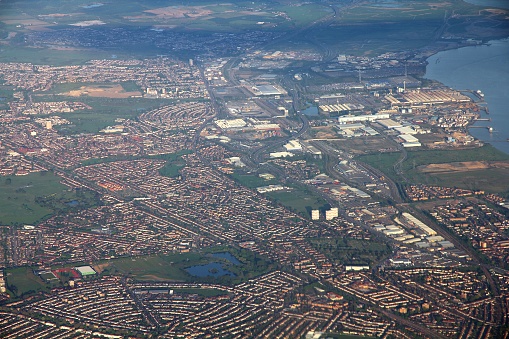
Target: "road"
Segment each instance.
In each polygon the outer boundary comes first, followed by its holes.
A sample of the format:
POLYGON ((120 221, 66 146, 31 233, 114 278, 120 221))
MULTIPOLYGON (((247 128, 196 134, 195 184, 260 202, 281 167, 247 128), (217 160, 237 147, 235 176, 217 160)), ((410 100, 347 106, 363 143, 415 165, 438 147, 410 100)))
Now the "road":
MULTIPOLYGON (((469 255, 472 259, 482 270, 490 287, 491 292, 496 300, 495 308, 499 311, 503 309, 502 301, 500 297, 499 289, 490 272, 487 265, 482 263, 478 256, 477 252, 472 248, 466 245, 457 239, 457 237, 444 230, 442 227, 434 226, 433 228, 440 236, 454 244, 456 248, 460 249, 469 255)), ((408 207, 407 211, 415 216, 427 225, 434 225, 436 224, 419 210, 408 207)), ((494 312, 494 319, 496 324, 501 324, 505 323, 502 312, 494 312)))

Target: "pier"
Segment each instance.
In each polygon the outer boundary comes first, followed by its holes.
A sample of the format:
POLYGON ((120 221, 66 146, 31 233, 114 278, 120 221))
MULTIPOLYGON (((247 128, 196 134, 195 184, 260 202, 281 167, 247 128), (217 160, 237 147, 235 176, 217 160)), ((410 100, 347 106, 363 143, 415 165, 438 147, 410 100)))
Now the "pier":
POLYGON ((469 126, 469 128, 484 128, 488 129, 488 130, 491 134, 494 130, 493 127, 489 126, 469 126))

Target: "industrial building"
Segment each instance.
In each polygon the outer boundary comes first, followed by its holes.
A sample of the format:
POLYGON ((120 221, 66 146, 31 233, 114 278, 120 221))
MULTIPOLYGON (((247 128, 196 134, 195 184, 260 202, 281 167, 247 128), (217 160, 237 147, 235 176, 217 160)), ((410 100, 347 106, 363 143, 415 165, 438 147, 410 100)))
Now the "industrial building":
POLYGON ((433 236, 437 235, 437 232, 409 213, 405 212, 402 215, 409 223, 421 229, 425 234, 429 236, 433 236))
POLYGON ((291 140, 286 144, 285 143, 284 147, 288 152, 297 151, 302 151, 302 146, 299 142, 298 140, 291 140))
POLYGON ((384 128, 389 129, 401 128, 402 127, 401 123, 395 121, 391 119, 381 119, 376 122, 384 127, 384 128))
POLYGON ((341 124, 352 123, 356 122, 369 121, 374 121, 382 119, 389 119, 391 115, 387 114, 372 114, 368 115, 348 116, 343 116, 338 118, 338 122, 341 124))
POLYGON ((469 102, 472 100, 464 95, 456 91, 448 90, 416 90, 412 91, 405 91, 395 96, 391 93, 384 98, 390 102, 392 107, 410 107, 428 105, 434 105, 454 103, 469 102))
POLYGON ((242 119, 231 119, 229 120, 216 120, 215 123, 218 127, 224 130, 226 130, 234 128, 241 128, 247 126, 247 122, 242 119))
POLYGON ((405 142, 402 142, 403 147, 407 148, 414 147, 418 147, 422 146, 422 145, 417 138, 411 135, 406 134, 402 134, 398 136, 405 142))
POLYGON ((256 85, 258 86, 254 86, 251 88, 253 93, 257 96, 271 96, 287 94, 282 90, 272 85, 256 85))
POLYGON ((85 276, 95 275, 96 273, 96 271, 90 266, 82 266, 78 267, 75 267, 75 269, 80 275, 84 277, 85 276))

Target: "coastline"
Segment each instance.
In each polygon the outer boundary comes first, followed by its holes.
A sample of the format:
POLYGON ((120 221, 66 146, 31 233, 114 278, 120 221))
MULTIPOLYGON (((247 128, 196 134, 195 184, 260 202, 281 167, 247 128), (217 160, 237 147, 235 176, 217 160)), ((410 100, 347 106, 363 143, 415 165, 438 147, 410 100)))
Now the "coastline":
POLYGON ((509 81, 502 81, 509 76, 509 66, 505 74, 504 69, 497 68, 500 58, 509 52, 509 36, 501 39, 493 39, 481 44, 442 50, 426 58, 426 72, 423 78, 439 82, 445 86, 455 90, 483 91, 484 97, 482 101, 474 101, 481 107, 486 107, 490 114, 480 109, 479 116, 492 121, 473 121, 467 128, 468 133, 476 139, 491 145, 504 153, 509 154, 509 113, 504 111, 507 99, 502 95, 503 88, 509 90, 509 81), (498 49, 504 53, 497 54, 498 49), (490 79, 490 73, 494 74, 490 79), (487 67, 476 67, 482 65, 487 67), (495 49, 490 50, 491 46, 495 49))

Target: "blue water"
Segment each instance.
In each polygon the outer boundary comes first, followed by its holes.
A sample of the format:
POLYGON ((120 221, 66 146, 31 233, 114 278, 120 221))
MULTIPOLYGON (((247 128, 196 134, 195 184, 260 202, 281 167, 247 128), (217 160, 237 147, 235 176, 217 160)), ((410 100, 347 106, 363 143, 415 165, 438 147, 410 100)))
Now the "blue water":
POLYGON ((74 207, 78 205, 79 205, 79 201, 75 200, 71 200, 73 201, 67 202, 67 205, 74 207))
POLYGON ((316 116, 319 114, 318 107, 313 104, 313 103, 308 102, 305 104, 310 105, 310 106, 302 111, 302 113, 308 116, 316 116))
POLYGON ((82 8, 86 9, 90 9, 100 7, 105 5, 101 3, 96 3, 94 4, 93 4, 82 6, 82 8))
POLYGON ((482 6, 495 7, 500 8, 509 9, 509 1, 505 0, 464 0, 465 2, 476 5, 482 6))
POLYGON ((204 265, 198 265, 187 268, 186 271, 190 274, 197 277, 208 277, 206 276, 214 277, 218 277, 227 275, 232 276, 236 275, 232 272, 223 268, 221 263, 217 263, 213 262, 215 263, 211 263, 204 265))
POLYGON ((213 257, 226 259, 226 260, 230 261, 233 265, 241 265, 242 263, 234 256, 231 253, 227 252, 219 252, 221 253, 216 253, 212 254, 213 257))
POLYGON ((437 80, 452 88, 460 90, 480 90, 485 94, 484 99, 488 105, 490 114, 486 116, 493 120, 489 122, 478 122, 475 126, 493 126, 494 132, 490 134, 487 128, 471 128, 470 133, 475 137, 491 144, 498 149, 509 154, 509 99, 509 39, 490 41, 488 45, 473 46, 440 52, 429 58, 425 78, 437 80))

